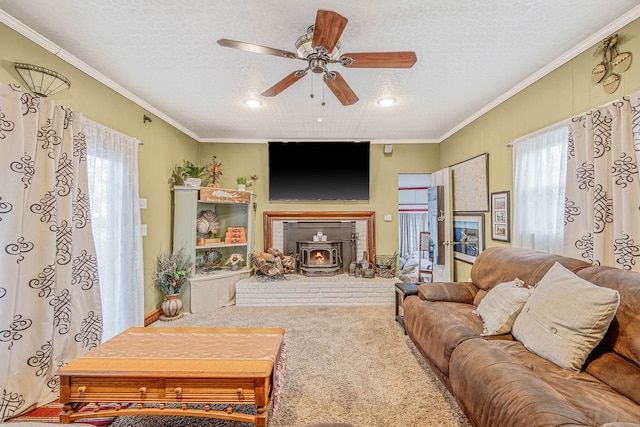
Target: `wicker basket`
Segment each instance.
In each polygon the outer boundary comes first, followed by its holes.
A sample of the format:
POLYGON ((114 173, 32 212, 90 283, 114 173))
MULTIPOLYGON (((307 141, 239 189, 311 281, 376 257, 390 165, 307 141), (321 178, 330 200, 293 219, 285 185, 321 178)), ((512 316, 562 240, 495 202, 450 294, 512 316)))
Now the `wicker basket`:
POLYGON ((375 271, 377 277, 386 278, 392 278, 396 277, 397 267, 397 255, 396 254, 392 255, 376 255, 375 260, 375 271))

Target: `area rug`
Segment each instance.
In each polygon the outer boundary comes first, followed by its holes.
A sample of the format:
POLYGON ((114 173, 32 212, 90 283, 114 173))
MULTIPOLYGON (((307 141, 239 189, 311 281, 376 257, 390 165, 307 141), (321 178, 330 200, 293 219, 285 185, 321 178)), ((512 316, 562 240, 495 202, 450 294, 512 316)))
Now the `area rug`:
MULTIPOLYGON (((182 319, 170 322, 156 322, 151 327, 285 327, 285 343, 287 350, 287 376, 280 398, 279 409, 269 417, 269 427, 304 426, 320 423, 349 423, 356 427, 456 426, 465 427, 470 425, 452 396, 433 374, 411 342, 394 319, 393 306, 319 307, 233 307, 219 308, 211 313, 186 314, 182 319)), ((185 426, 230 427, 251 427, 246 423, 184 417, 127 416, 116 418, 110 427, 168 427, 185 426)))
MULTIPOLYGON (((6 422, 14 423, 46 423, 59 424, 59 418, 61 411, 61 403, 57 400, 53 402, 42 406, 20 416, 11 419, 6 422)), ((84 425, 89 424, 98 427, 105 427, 111 424, 113 417, 105 417, 101 418, 94 418, 78 421, 84 425)), ((93 411, 93 405, 88 405, 80 411, 83 412, 89 412, 93 411)))
MULTIPOLYGON (((394 308, 390 306, 365 306, 343 307, 322 306, 276 307, 231 307, 218 309, 210 313, 186 314, 183 318, 169 322, 156 322, 150 327, 284 327, 287 353, 287 375, 280 397, 279 409, 269 417, 268 427, 300 427, 326 423, 344 423, 359 427, 471 427, 453 397, 434 375, 419 353, 394 319, 394 308)), ((124 416, 114 418, 109 427, 251 427, 252 424, 222 420, 171 416, 124 416)), ((92 423, 99 421, 87 419, 79 422, 92 423)), ((53 415, 50 422, 57 422, 57 415, 53 415)), ((59 415, 59 406, 54 409, 59 415)), ((41 418, 35 421, 48 422, 41 418)))

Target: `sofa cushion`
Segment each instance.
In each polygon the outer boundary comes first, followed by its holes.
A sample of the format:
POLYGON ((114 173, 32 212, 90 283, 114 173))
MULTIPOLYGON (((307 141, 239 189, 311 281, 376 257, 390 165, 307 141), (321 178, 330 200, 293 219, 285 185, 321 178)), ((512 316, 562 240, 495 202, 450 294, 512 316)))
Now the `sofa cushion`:
POLYGON ((481 319, 472 313, 476 306, 469 304, 463 304, 451 302, 436 302, 426 301, 415 296, 408 296, 404 302, 404 319, 407 332, 418 348, 431 362, 434 366, 444 374, 448 376, 449 360, 452 352, 459 343, 469 338, 478 338, 483 328, 481 319))
POLYGON ((620 293, 620 305, 617 310, 614 318, 603 340, 603 344, 625 358, 633 362, 636 366, 640 366, 640 341, 638 337, 640 333, 640 272, 625 271, 617 268, 600 266, 601 267, 593 267, 582 270, 577 274, 581 277, 595 284, 615 290, 620 293))
POLYGON ((499 284, 492 288, 480 302, 475 312, 482 318, 484 326, 482 335, 499 335, 509 333, 517 316, 528 299, 533 289, 522 286, 525 284, 517 278, 512 281, 499 284))
POLYGON ((530 352, 520 342, 512 341, 473 339, 465 341, 454 350, 450 360, 450 375, 453 392, 474 425, 522 427, 537 426, 600 425, 607 422, 640 422, 640 406, 587 373, 568 371, 530 352))
POLYGON ((604 336, 619 305, 619 292, 595 285, 577 276, 558 263, 555 263, 540 281, 515 321, 512 332, 513 336, 524 344, 528 349, 566 369, 579 371, 587 357, 604 336))
POLYGON ((592 353, 589 357, 584 367, 584 371, 606 384, 621 394, 627 397, 640 405, 640 378, 640 367, 627 359, 622 357, 613 351, 603 351, 605 346, 599 345, 592 353))
POLYGON ((469 304, 473 302, 477 289, 471 282, 436 282, 434 283, 425 283, 418 286, 418 292, 421 299, 430 301, 455 302, 469 304))
POLYGON ((558 262, 574 273, 590 266, 590 263, 567 257, 525 249, 505 247, 492 247, 482 251, 474 263, 470 273, 471 280, 478 288, 488 291, 497 284, 511 280, 515 277, 520 278, 528 286, 533 286, 542 278, 554 263, 558 262))

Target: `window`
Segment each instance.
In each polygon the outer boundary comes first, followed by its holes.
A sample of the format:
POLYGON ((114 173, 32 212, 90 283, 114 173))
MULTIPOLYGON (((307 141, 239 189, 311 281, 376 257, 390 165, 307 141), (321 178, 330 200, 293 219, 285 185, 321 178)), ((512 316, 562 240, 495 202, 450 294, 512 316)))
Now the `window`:
POLYGON ((103 342, 131 326, 144 326, 144 300, 142 254, 139 207, 137 153, 139 141, 93 122, 85 120, 85 129, 87 144, 87 159, 92 226, 98 262, 103 318, 103 342))
POLYGON ((566 180, 566 165, 568 129, 565 125, 553 129, 540 132, 521 138, 513 144, 514 201, 513 246, 560 254, 563 246, 563 220, 566 180))

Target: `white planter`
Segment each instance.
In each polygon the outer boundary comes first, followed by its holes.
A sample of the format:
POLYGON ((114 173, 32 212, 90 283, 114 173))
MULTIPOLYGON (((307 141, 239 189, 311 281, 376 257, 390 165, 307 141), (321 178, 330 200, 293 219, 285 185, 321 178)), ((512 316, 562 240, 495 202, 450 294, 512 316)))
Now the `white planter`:
POLYGON ((199 178, 186 178, 184 181, 184 182, 186 186, 199 187, 201 184, 202 180, 199 178))
POLYGON ((246 191, 246 185, 244 184, 238 184, 237 186, 237 190, 242 191, 246 191))

